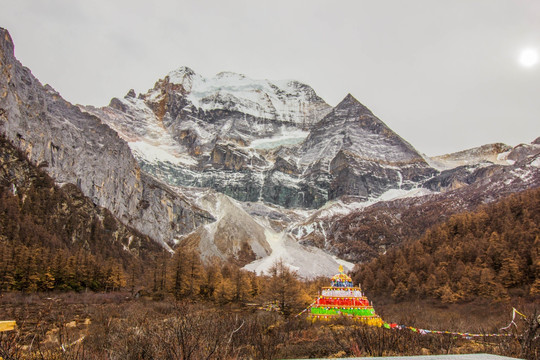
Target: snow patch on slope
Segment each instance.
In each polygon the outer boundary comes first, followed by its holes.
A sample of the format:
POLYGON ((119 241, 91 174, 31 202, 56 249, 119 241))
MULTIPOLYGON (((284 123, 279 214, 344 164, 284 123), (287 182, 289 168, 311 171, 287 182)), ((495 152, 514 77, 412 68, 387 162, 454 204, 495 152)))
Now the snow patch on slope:
POLYGON ((351 200, 345 201, 341 199, 329 202, 319 209, 314 211, 310 218, 329 218, 335 216, 344 216, 354 212, 359 211, 367 207, 382 201, 387 201, 405 198, 418 197, 433 194, 434 192, 425 188, 416 188, 408 190, 398 189, 390 189, 378 197, 367 201, 357 200, 351 200))
POLYGON ((99 109, 91 107, 79 107, 84 111, 91 113, 99 117, 118 133, 121 138, 127 142, 136 158, 151 163, 167 162, 176 165, 181 165, 188 166, 197 164, 196 160, 187 154, 187 150, 176 141, 165 127, 162 121, 158 119, 154 113, 143 100, 132 97, 116 98, 111 101, 114 107, 106 107, 99 109))
POLYGON ((370 205, 382 201, 387 201, 399 199, 415 197, 419 197, 436 193, 426 188, 416 188, 408 190, 398 189, 391 189, 387 191, 374 200, 372 200, 370 205))
POLYGON ((276 148, 283 145, 293 145, 301 143, 308 136, 309 132, 304 131, 297 129, 287 130, 289 129, 283 129, 281 134, 271 138, 258 139, 251 142, 250 147, 256 149, 271 149, 276 148))
POLYGON ((318 248, 303 246, 297 243, 292 237, 285 233, 278 233, 266 228, 265 232, 267 241, 272 248, 272 252, 270 256, 257 260, 245 266, 244 269, 261 274, 268 273, 273 264, 281 260, 286 266, 292 270, 297 271, 300 276, 307 278, 313 278, 319 276, 333 276, 341 263, 347 271, 352 270, 354 264, 346 261, 335 258, 327 254, 318 248))
POLYGON ((194 159, 186 154, 180 154, 172 155, 176 152, 174 147, 165 146, 158 144, 153 144, 143 141, 135 141, 128 143, 134 155, 151 163, 168 162, 174 165, 196 165, 197 163, 194 159))
POLYGON ((377 198, 366 201, 359 200, 349 197, 329 202, 319 209, 312 212, 302 220, 291 226, 291 232, 298 240, 315 232, 318 232, 326 239, 325 229, 324 224, 331 224, 333 218, 340 217, 344 217, 350 214, 361 211, 366 208, 382 201, 389 201, 406 198, 426 196, 437 193, 428 189, 422 188, 409 189, 411 190, 395 189, 390 189, 377 198))
POLYGON ((217 242, 225 236, 245 239, 249 238, 249 244, 256 255, 258 259, 246 265, 244 269, 260 273, 266 273, 276 261, 282 260, 285 265, 305 278, 313 278, 319 276, 333 276, 341 263, 348 270, 352 270, 354 264, 339 259, 317 248, 299 244, 288 232, 286 228, 276 229, 265 215, 257 216, 248 214, 242 207, 241 203, 223 194, 210 190, 193 189, 189 195, 190 201, 208 212, 217 219, 214 223, 206 224, 203 228, 198 230, 201 240, 199 248, 203 256, 209 258, 213 256, 224 257, 217 242), (244 231, 247 227, 249 231, 244 231))

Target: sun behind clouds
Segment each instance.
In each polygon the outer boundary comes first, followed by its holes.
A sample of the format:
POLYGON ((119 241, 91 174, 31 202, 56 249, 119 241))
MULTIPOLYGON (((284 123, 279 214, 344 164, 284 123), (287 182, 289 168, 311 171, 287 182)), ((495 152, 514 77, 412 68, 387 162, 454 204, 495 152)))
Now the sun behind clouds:
POLYGON ((537 49, 535 48, 525 48, 520 52, 519 61, 520 65, 527 68, 535 66, 539 61, 539 54, 537 49))

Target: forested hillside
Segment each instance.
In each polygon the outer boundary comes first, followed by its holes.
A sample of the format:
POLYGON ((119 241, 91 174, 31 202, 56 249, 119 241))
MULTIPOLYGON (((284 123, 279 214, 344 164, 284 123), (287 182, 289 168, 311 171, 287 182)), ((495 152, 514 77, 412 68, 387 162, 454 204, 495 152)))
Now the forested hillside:
POLYGON ((353 278, 362 285, 367 292, 376 295, 389 294, 397 300, 415 296, 438 298, 448 303, 484 298, 495 300, 505 299, 512 295, 521 296, 540 296, 540 188, 510 196, 497 203, 485 206, 474 212, 454 215, 448 221, 429 230, 419 240, 391 250, 375 259, 356 268, 353 278))
POLYGON ((176 299, 207 300, 220 304, 241 303, 258 299, 277 301, 282 312, 287 313, 303 308, 310 300, 305 293, 310 284, 304 284, 282 263, 276 263, 269 278, 262 278, 231 264, 223 263, 217 260, 203 265, 198 253, 179 247, 173 256, 149 238, 123 225, 107 210, 96 206, 73 185, 68 184, 58 188, 48 175, 28 162, 24 154, 15 149, 5 138, 0 137, 0 291, 16 291, 33 292, 55 290, 67 291, 74 290, 112 291, 124 289, 139 290, 159 298, 172 294, 176 299))
POLYGON ((0 290, 42 291, 55 289, 64 290, 114 290, 126 285, 128 275, 140 282, 146 269, 156 256, 163 253, 163 249, 149 238, 121 224, 108 210, 96 206, 74 185, 68 184, 59 188, 47 174, 29 163, 24 154, 15 149, 5 138, 0 137, 0 290))

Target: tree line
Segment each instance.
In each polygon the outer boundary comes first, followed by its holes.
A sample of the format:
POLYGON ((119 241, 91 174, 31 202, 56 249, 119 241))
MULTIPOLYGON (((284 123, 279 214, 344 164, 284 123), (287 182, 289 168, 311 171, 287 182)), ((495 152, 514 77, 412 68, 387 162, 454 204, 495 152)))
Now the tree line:
MULTIPOLYGON (((58 188, 47 174, 29 163, 25 156, 0 136, 0 291, 24 291, 75 290, 111 291, 120 289, 141 290, 159 297, 170 294, 177 299, 207 300, 222 304, 233 302, 243 303, 263 299, 275 301, 283 312, 290 313, 309 301, 306 294, 315 295, 319 289, 312 283, 304 283, 282 263, 275 263, 269 276, 259 276, 215 259, 205 259, 204 265, 198 253, 187 248, 178 248, 173 257, 149 238, 123 225, 107 210, 96 206, 73 185, 58 188)), ((477 298, 504 299, 512 295, 536 296, 540 295, 540 229, 540 190, 536 189, 512 196, 500 202, 483 207, 476 212, 454 215, 448 221, 429 230, 417 241, 408 243, 356 268, 353 278, 372 294, 390 295, 397 300, 417 296, 437 298, 445 302, 468 301, 477 298)), ((323 281, 316 285, 328 285, 323 281)))
POLYGON ((309 304, 313 293, 317 293, 321 282, 329 283, 329 279, 320 279, 308 281, 303 280, 281 260, 276 261, 271 267, 267 274, 258 274, 242 269, 236 265, 217 259, 213 259, 203 263, 199 254, 195 251, 179 247, 171 258, 163 258, 161 263, 157 263, 152 272, 151 284, 147 289, 158 298, 172 295, 176 300, 199 301, 209 301, 219 305, 232 304, 266 303, 273 306, 268 310, 276 310, 287 316, 304 308, 309 304))
POLYGON ((272 301, 282 313, 288 314, 301 308, 309 301, 308 292, 317 292, 310 289, 310 283, 301 282, 299 276, 280 261, 273 265, 270 276, 260 276, 218 259, 208 259, 203 263, 198 252, 181 246, 171 255, 149 238, 122 224, 107 210, 96 206, 74 185, 56 186, 53 180, 41 169, 31 164, 22 152, 13 147, 5 138, 0 136, 0 291, 105 291, 126 290, 159 298, 172 296, 178 300, 211 301, 218 304, 272 301))

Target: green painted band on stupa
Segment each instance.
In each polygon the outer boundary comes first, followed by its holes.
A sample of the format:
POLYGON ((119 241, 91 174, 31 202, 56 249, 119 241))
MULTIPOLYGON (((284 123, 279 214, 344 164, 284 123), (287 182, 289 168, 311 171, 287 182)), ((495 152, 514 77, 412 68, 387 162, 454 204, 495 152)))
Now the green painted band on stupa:
POLYGON ((311 313, 315 315, 330 315, 347 314, 355 316, 371 316, 376 315, 373 308, 362 309, 354 308, 331 308, 311 307, 311 313))

